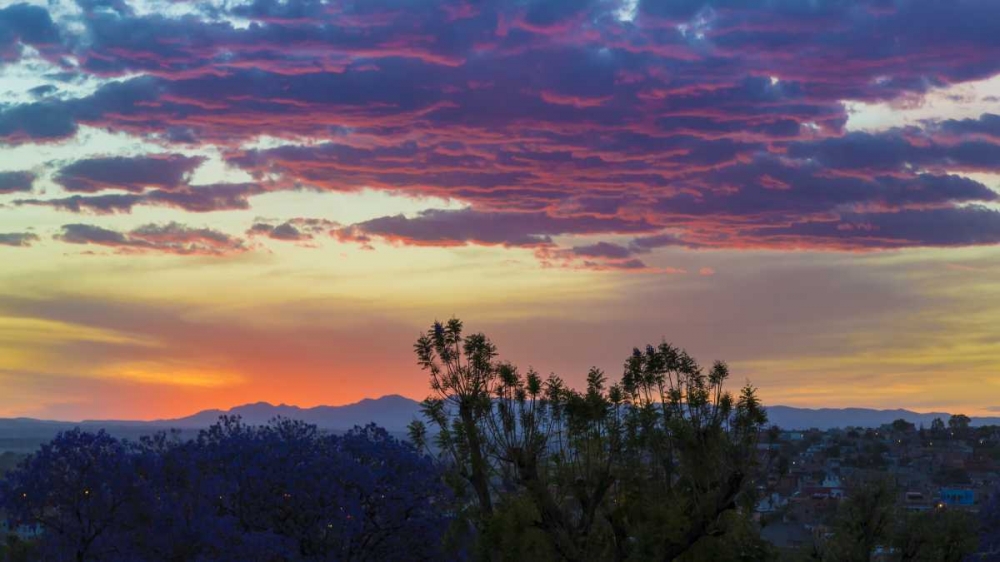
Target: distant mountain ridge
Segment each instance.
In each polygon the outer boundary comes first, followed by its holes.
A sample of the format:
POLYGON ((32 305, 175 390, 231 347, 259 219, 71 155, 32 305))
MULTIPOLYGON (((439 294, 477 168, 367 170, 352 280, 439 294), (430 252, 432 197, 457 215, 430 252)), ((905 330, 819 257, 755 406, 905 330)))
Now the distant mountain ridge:
MULTIPOLYGON (((409 422, 421 418, 419 402, 399 395, 389 395, 374 399, 366 399, 349 405, 305 408, 283 404, 275 405, 265 402, 242 405, 226 410, 206 410, 183 418, 146 421, 110 420, 87 420, 79 422, 40 420, 28 418, 0 418, 0 451, 21 443, 27 444, 50 439, 58 432, 76 427, 93 430, 103 428, 116 435, 132 438, 164 429, 174 428, 190 433, 210 425, 223 415, 238 415, 247 423, 255 425, 263 424, 278 416, 301 420, 331 431, 345 431, 357 425, 364 425, 373 422, 394 433, 404 433, 409 422)), ((915 424, 929 427, 933 419, 939 417, 947 423, 950 413, 920 413, 902 409, 884 410, 861 408, 835 408, 807 409, 779 405, 767 408, 770 424, 786 429, 826 429, 849 426, 877 427, 901 418, 915 424)), ((1000 417, 973 417, 972 425, 1000 425, 1000 417)))
MULTIPOLYGON (((782 406, 767 407, 769 423, 787 429, 807 429, 814 428, 823 430, 847 426, 878 427, 885 424, 889 424, 898 419, 903 419, 918 426, 922 425, 929 428, 934 418, 939 418, 946 423, 952 414, 942 412, 920 413, 902 409, 882 410, 862 408, 829 408, 813 409, 782 406)), ((972 425, 1000 425, 1000 417, 971 417, 972 425)))
POLYGON ((277 417, 301 420, 329 430, 344 430, 374 422, 392 431, 403 431, 410 422, 420 416, 420 405, 417 401, 398 395, 387 395, 376 399, 366 398, 356 403, 340 406, 319 406, 307 408, 283 404, 273 405, 267 402, 259 402, 235 407, 228 410, 211 409, 202 411, 187 417, 143 422, 134 422, 99 420, 89 420, 81 423, 86 424, 111 424, 116 425, 134 423, 182 429, 196 429, 206 427, 214 423, 223 415, 238 415, 246 424, 261 425, 277 417))
POLYGON ((262 425, 277 417, 301 420, 327 430, 338 432, 349 430, 355 426, 374 422, 399 437, 403 436, 409 423, 420 416, 420 402, 397 395, 390 395, 375 399, 365 399, 356 403, 340 406, 319 406, 311 408, 261 402, 239 406, 227 410, 211 409, 181 418, 146 421, 130 420, 86 420, 78 422, 44 420, 29 418, 0 418, 0 452, 9 451, 27 453, 36 450, 41 444, 54 438, 59 432, 77 428, 92 431, 103 429, 116 437, 136 440, 142 436, 169 429, 181 430, 183 437, 194 437, 198 431, 214 423, 223 415, 239 415, 247 424, 262 425))

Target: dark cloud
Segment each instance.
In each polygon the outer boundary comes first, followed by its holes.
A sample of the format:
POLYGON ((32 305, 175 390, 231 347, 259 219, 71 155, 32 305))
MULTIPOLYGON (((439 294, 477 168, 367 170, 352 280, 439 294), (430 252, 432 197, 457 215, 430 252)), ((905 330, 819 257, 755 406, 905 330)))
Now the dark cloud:
POLYGON ((751 162, 733 166, 692 177, 676 184, 683 188, 676 195, 658 199, 653 205, 654 210, 669 219, 664 226, 671 226, 679 221, 689 224, 712 219, 718 227, 726 227, 725 222, 782 223, 795 218, 830 213, 846 207, 862 208, 867 207, 894 208, 940 206, 952 206, 959 203, 997 200, 998 194, 980 182, 956 175, 915 174, 891 175, 884 171, 875 176, 859 171, 858 175, 834 174, 830 169, 815 162, 797 162, 761 156, 751 162))
POLYGON ((584 234, 615 232, 624 233, 649 231, 654 227, 642 220, 631 221, 580 216, 559 217, 540 212, 482 212, 471 209, 453 210, 432 210, 423 211, 413 218, 402 215, 380 217, 336 230, 335 235, 342 239, 368 243, 372 237, 409 245, 460 245, 471 244, 534 247, 551 246, 553 235, 584 234))
POLYGON ((627 247, 616 244, 605 242, 601 242, 591 245, 571 247, 571 251, 577 256, 622 259, 632 256, 633 251, 627 247))
POLYGON ((80 160, 63 167, 55 178, 56 182, 62 185, 68 191, 91 193, 109 189, 120 189, 132 192, 141 192, 153 187, 170 190, 186 185, 191 174, 205 159, 201 157, 190 157, 174 154, 170 155, 152 155, 136 157, 111 157, 80 160))
POLYGON ((26 247, 30 246, 40 238, 37 235, 32 233, 0 233, 0 246, 21 247, 26 247))
POLYGON ((240 183, 238 184, 217 184, 190 186, 169 190, 156 189, 142 193, 89 195, 75 195, 63 198, 41 199, 25 199, 13 201, 18 205, 46 206, 77 213, 87 212, 97 214, 130 213, 134 207, 142 205, 171 207, 197 213, 231 210, 244 210, 249 208, 249 197, 266 192, 261 185, 253 183, 240 183))
POLYGON ((31 172, 19 171, 17 172, 0 172, 0 194, 6 194, 31 191, 36 176, 31 172))
POLYGON ((265 236, 274 240, 300 242, 312 241, 316 236, 329 233, 333 228, 338 227, 338 223, 324 219, 306 218, 295 218, 287 221, 276 223, 260 221, 254 223, 246 234, 250 236, 265 236))
POLYGON ((267 192, 265 188, 259 184, 253 183, 240 183, 236 184, 214 184, 194 186, 190 186, 173 191, 157 190, 147 193, 141 203, 145 204, 175 207, 192 212, 208 212, 226 210, 244 210, 249 208, 249 197, 267 192))
POLYGON ((630 244, 630 249, 635 253, 639 253, 648 252, 654 249, 664 247, 681 247, 691 245, 683 240, 678 235, 671 233, 662 233, 659 234, 635 238, 630 244))
POLYGON ((30 89, 29 91, 33 96, 41 98, 57 92, 58 88, 56 86, 49 84, 45 84, 47 85, 38 86, 30 89))
POLYGON ((30 140, 48 140, 69 137, 77 131, 77 122, 74 117, 71 107, 60 101, 44 101, 6 107, 0 106, 0 137, 6 141, 23 142, 30 140))
POLYGON ((57 239, 73 244, 84 244, 113 245, 124 246, 129 244, 128 238, 123 234, 119 232, 91 225, 81 224, 64 225, 62 234, 57 235, 57 239))
POLYGON ((981 135, 995 140, 1000 141, 1000 115, 992 114, 982 114, 979 119, 945 120, 938 125, 932 122, 931 126, 939 126, 941 131, 958 136, 973 135, 981 135))
POLYGON ((0 9, 0 62, 20 59, 19 44, 29 45, 41 49, 58 44, 60 40, 59 32, 47 10, 41 7, 22 3, 13 5, 0 9))
POLYGON ((106 195, 86 196, 76 195, 64 198, 46 199, 28 199, 16 200, 13 204, 20 205, 45 206, 76 213, 90 212, 96 214, 130 213, 133 207, 144 200, 145 195, 129 194, 104 194, 106 195))
MULTIPOLYGON (((929 138, 917 138, 911 141, 902 130, 882 134, 852 133, 842 137, 825 139, 818 142, 794 143, 789 146, 789 154, 798 158, 808 158, 829 169, 857 171, 904 171, 909 168, 945 170, 997 170, 1000 159, 1000 144, 979 140, 968 140, 950 144, 940 144, 929 138)), ((979 130, 988 129, 993 125, 988 121, 978 121, 979 130)))
POLYGON ((828 220, 804 222, 785 227, 758 230, 742 233, 749 241, 758 238, 766 245, 809 247, 824 246, 843 249, 859 249, 928 246, 944 247, 993 244, 1000 244, 1000 211, 980 206, 876 213, 846 213, 828 220))
POLYGON ((209 228, 192 228, 174 222, 160 225, 152 224, 143 226, 128 232, 121 232, 87 224, 68 224, 63 226, 60 234, 56 235, 56 239, 69 244, 102 246, 124 253, 161 253, 181 255, 224 256, 242 253, 248 249, 242 240, 209 228))

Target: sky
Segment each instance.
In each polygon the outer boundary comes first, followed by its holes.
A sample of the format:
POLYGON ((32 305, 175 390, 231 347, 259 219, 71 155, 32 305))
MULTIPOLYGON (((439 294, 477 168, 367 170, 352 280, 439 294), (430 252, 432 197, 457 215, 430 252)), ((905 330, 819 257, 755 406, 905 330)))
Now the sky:
POLYGON ((411 345, 432 321, 456 317, 495 340, 503 358, 579 385, 591 365, 617 376, 633 347, 669 341, 703 361, 727 360, 735 384, 752 383, 768 405, 906 408, 986 415, 1000 411, 1000 4, 992 0, 59 0, 0 3, 0 415, 64 419, 158 419, 259 401, 315 407, 396 393, 418 399, 427 395, 427 376, 417 368, 411 345))

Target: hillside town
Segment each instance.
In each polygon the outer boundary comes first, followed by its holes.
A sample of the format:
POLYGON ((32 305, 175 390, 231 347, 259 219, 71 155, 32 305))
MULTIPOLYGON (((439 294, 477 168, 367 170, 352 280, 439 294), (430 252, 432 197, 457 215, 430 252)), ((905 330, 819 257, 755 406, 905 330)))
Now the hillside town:
POLYGON ((758 485, 759 498, 754 517, 761 525, 763 537, 781 549, 803 549, 828 534, 843 502, 864 482, 884 481, 892 495, 894 508, 899 512, 926 512, 932 510, 955 510, 975 513, 1000 490, 1000 426, 971 427, 969 417, 955 414, 947 420, 935 419, 931 427, 920 427, 901 419, 877 428, 850 427, 825 430, 783 430, 774 426, 762 434, 758 447, 763 474, 758 485))

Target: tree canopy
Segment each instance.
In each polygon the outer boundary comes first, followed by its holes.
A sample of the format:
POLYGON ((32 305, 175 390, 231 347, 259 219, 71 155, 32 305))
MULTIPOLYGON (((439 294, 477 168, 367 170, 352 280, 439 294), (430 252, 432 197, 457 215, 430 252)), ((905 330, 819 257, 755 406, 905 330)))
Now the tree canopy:
POLYGON ((108 561, 179 560, 285 561, 290 560, 426 560, 440 557, 441 540, 449 523, 448 492, 431 461, 373 424, 341 435, 327 435, 304 423, 281 419, 261 427, 248 426, 229 416, 188 442, 161 434, 132 443, 116 439, 103 432, 91 433, 75 430, 61 434, 0 481, 0 505, 16 524, 40 525, 43 530, 38 546, 44 560, 108 561))

